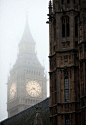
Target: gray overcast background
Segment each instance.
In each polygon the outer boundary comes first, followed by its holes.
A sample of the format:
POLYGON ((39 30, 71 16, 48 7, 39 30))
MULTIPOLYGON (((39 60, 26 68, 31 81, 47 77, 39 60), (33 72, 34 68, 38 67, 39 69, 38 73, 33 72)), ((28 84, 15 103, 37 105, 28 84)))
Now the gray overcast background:
MULTIPOLYGON (((30 30, 34 39, 36 43, 37 56, 43 66, 44 65, 45 65, 46 72, 48 72, 48 67, 49 67, 48 61, 49 49, 49 34, 48 25, 46 24, 48 11, 48 1, 50 0, 0 0, 0 121, 6 118, 7 118, 7 114, 6 109, 7 111, 7 104, 6 106, 7 100, 7 84, 6 86, 8 75, 9 77, 9 71, 13 66, 16 60, 18 51, 18 44, 22 36, 25 26, 26 19, 26 15, 28 15, 28 21, 30 30), (44 64, 43 64, 43 60, 45 60, 44 63, 44 64)), ((48 77, 48 73, 47 74, 47 79, 48 77)), ((49 96, 49 93, 48 94, 49 96)))

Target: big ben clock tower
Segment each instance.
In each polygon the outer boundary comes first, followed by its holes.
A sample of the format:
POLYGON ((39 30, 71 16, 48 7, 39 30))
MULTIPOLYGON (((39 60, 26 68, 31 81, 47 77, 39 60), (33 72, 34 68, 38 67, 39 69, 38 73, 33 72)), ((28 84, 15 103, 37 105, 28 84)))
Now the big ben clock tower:
POLYGON ((19 52, 18 57, 15 64, 10 72, 10 77, 8 78, 7 89, 7 105, 8 117, 9 117, 25 109, 30 106, 31 106, 36 103, 37 103, 42 100, 46 98, 47 96, 47 92, 46 77, 44 73, 44 69, 42 65, 40 63, 37 57, 35 50, 35 44, 36 44, 32 37, 32 36, 29 29, 28 23, 28 19, 26 19, 26 24, 25 29, 23 35, 19 44, 19 52))

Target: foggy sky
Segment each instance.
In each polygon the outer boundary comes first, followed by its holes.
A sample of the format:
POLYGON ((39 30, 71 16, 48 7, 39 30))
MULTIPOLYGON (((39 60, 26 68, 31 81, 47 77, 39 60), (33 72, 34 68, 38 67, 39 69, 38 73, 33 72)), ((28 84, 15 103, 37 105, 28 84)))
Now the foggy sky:
MULTIPOLYGON (((46 66, 45 67, 46 72, 48 72, 48 67, 49 67, 48 61, 49 49, 49 27, 46 23, 48 16, 47 18, 48 10, 48 0, 0 0, 0 121, 6 118, 7 116, 7 111, 6 113, 7 108, 7 104, 6 106, 7 100, 7 84, 6 86, 8 75, 9 77, 9 71, 13 66, 14 65, 17 58, 18 49, 18 45, 22 36, 25 26, 26 19, 26 15, 28 15, 28 22, 31 33, 36 43, 37 55, 38 58, 42 65, 46 66), (43 65, 43 61, 44 59, 44 63, 43 65)), ((48 73, 47 74, 47 79, 48 77, 48 73)))

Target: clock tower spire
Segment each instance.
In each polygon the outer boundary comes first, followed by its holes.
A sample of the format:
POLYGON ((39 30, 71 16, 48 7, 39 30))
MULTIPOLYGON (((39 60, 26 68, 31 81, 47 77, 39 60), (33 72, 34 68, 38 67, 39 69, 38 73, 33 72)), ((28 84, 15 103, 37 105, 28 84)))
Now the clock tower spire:
POLYGON ((36 44, 33 38, 29 28, 28 22, 28 18, 26 16, 26 23, 24 31, 21 39, 19 45, 19 53, 16 62, 10 72, 10 78, 8 80, 8 85, 7 83, 8 89, 7 87, 8 93, 7 105, 8 117, 9 117, 25 109, 30 106, 31 106, 36 103, 37 103, 42 100, 46 98, 47 96, 47 91, 46 78, 44 74, 44 69, 40 62, 39 61, 36 54, 35 50, 35 46, 36 44))
POLYGON ((28 16, 26 16, 26 22, 24 31, 21 39, 19 45, 19 54, 24 53, 36 54, 35 53, 35 44, 36 44, 33 38, 29 28, 28 21, 28 16), (28 49, 27 50, 27 48, 28 48, 28 49))

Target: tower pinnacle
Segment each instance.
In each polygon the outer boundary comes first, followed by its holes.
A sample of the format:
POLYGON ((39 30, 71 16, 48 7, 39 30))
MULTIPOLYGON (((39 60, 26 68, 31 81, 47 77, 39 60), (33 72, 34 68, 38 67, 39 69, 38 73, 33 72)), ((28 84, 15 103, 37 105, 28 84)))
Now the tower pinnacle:
POLYGON ((22 43, 35 43, 35 42, 30 31, 28 23, 28 15, 26 15, 26 22, 24 31, 19 45, 22 43))
POLYGON ((37 104, 36 110, 36 114, 34 122, 34 125, 43 125, 42 119, 41 116, 40 111, 41 107, 40 109, 39 104, 37 104))

